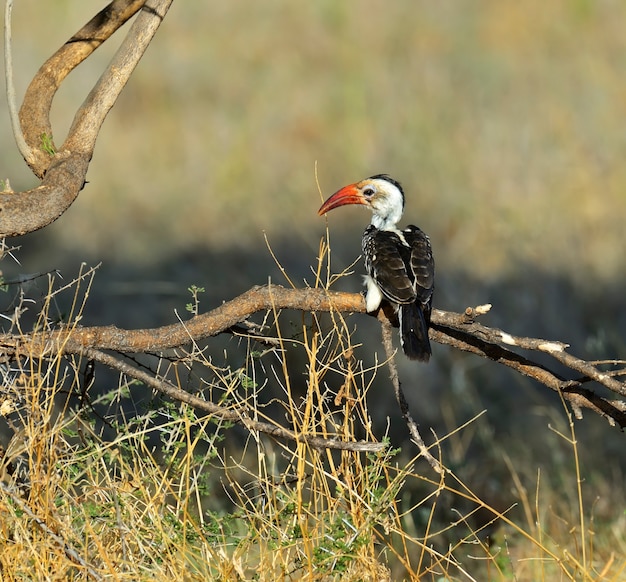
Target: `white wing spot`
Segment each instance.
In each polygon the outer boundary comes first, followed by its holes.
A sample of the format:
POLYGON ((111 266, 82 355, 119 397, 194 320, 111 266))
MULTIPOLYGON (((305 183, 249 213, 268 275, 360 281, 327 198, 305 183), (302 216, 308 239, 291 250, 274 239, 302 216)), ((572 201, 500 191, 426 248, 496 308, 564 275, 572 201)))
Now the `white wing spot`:
POLYGON ((364 276, 364 281, 366 285, 366 309, 368 313, 375 311, 379 307, 383 297, 382 293, 380 289, 373 279, 368 275, 364 276))

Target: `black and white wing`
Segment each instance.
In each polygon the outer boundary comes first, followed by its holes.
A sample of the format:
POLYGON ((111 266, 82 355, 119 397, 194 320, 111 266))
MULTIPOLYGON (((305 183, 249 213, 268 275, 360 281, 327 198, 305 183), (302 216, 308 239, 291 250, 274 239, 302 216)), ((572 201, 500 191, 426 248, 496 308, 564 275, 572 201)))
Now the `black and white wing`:
POLYGON ((372 283, 376 285, 382 296, 397 307, 402 345, 405 353, 410 359, 428 360, 431 352, 428 336, 428 327, 430 320, 434 287, 434 262, 429 238, 418 227, 410 226, 403 231, 391 230, 380 230, 371 225, 365 231, 362 243, 365 266, 372 283))

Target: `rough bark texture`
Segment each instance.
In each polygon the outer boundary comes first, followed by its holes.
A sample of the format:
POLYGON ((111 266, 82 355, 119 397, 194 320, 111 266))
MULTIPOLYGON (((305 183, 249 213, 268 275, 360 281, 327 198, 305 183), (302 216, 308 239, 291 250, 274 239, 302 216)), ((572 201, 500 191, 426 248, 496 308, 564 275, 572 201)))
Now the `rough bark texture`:
POLYGON ((0 237, 22 235, 39 229, 53 222, 73 203, 85 183, 85 179, 91 156, 86 154, 62 152, 50 159, 50 164, 41 185, 31 190, 17 193, 0 193, 0 237))

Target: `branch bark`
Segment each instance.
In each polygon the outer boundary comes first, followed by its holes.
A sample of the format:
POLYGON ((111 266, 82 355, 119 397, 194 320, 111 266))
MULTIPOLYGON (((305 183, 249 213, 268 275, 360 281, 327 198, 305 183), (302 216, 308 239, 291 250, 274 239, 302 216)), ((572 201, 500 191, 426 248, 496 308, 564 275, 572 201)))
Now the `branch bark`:
POLYGON ((21 125, 27 144, 36 153, 32 161, 26 160, 36 175, 42 177, 50 164, 51 156, 42 150, 42 134, 52 139, 53 132, 50 120, 50 113, 54 96, 69 73, 88 57, 141 8, 146 0, 115 0, 101 11, 74 35, 43 64, 33 78, 26 91, 19 116, 21 125))
MULTIPOLYGON (((196 316, 185 322, 153 329, 125 330, 114 326, 100 327, 76 327, 22 335, 0 335, 0 350, 5 357, 13 358, 23 354, 43 354, 62 353, 86 355, 91 350, 113 350, 125 353, 156 353, 202 340, 230 330, 256 313, 271 310, 293 309, 308 312, 366 313, 362 294, 332 292, 322 289, 291 289, 273 285, 253 288, 234 299, 205 314, 196 316)), ((613 425, 626 427, 626 401, 622 398, 626 385, 617 379, 614 374, 600 370, 597 364, 580 359, 566 352, 565 343, 533 338, 523 338, 475 323, 475 311, 470 310, 463 314, 434 310, 432 314, 432 327, 429 334, 433 341, 492 360, 532 379, 561 394, 571 405, 579 419, 584 408, 599 414, 613 425), (566 379, 554 371, 511 350, 508 346, 515 346, 526 351, 543 353, 577 373, 578 378, 566 379), (601 395, 586 387, 591 381, 620 396, 614 400, 601 395)))
POLYGON ((388 446, 384 443, 357 441, 343 441, 336 439, 328 439, 312 435, 300 434, 275 424, 251 419, 244 410, 239 410, 215 404, 193 395, 181 389, 165 379, 157 378, 110 355, 94 349, 85 349, 82 354, 91 360, 101 363, 128 376, 139 380, 148 386, 178 401, 187 403, 197 409, 219 418, 243 425, 248 430, 261 432, 275 438, 296 442, 304 442, 313 448, 321 450, 330 449, 374 453, 382 451, 388 446))
POLYGON ((88 168, 102 123, 140 60, 166 14, 173 0, 114 0, 77 33, 40 68, 27 89, 19 116, 21 127, 28 150, 22 153, 35 175, 43 179, 40 185, 32 190, 16 193, 0 193, 0 238, 26 234, 47 226, 64 213, 74 201, 84 185, 88 168), (50 116, 52 101, 56 92, 69 73, 140 9, 142 9, 115 56, 78 111, 65 141, 58 151, 54 145, 50 116))

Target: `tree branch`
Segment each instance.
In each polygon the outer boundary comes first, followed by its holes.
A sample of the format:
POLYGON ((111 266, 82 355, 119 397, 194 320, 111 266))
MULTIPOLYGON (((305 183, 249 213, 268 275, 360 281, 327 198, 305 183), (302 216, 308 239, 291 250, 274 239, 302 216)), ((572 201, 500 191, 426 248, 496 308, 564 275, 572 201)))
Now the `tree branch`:
POLYGON ((567 367, 582 373, 587 377, 603 385, 622 396, 626 396, 626 385, 616 380, 609 375, 600 371, 592 364, 568 354, 565 350, 569 346, 562 342, 516 336, 495 328, 489 328, 476 323, 471 316, 458 314, 441 312, 438 323, 470 334, 477 339, 481 338, 492 344, 505 344, 526 350, 544 352, 567 367))
POLYGON ((109 65, 77 112, 67 138, 62 148, 78 152, 93 152, 100 128, 106 116, 115 103, 118 97, 153 38, 171 5, 174 0, 147 0, 141 11, 133 23, 129 31, 109 65))
MULTIPOLYGON (((321 312, 366 313, 362 294, 332 292, 321 289, 289 289, 273 285, 253 288, 234 299, 205 314, 196 316, 185 322, 153 329, 125 330, 114 326, 100 327, 76 327, 26 335, 0 335, 0 349, 6 357, 15 357, 20 354, 72 353, 84 354, 89 350, 113 350, 125 353, 155 353, 205 339, 227 331, 246 320, 255 313, 271 310, 294 309, 307 312, 321 312)), ((494 361, 535 380, 562 395, 572 406, 578 418, 584 407, 601 415, 613 425, 626 426, 626 402, 621 398, 612 400, 594 392, 581 384, 593 381, 622 397, 625 385, 609 373, 598 369, 598 365, 577 358, 566 352, 563 343, 539 339, 517 337, 497 329, 476 324, 472 315, 433 310, 430 334, 432 340, 494 361), (559 363, 578 373, 583 371, 585 378, 567 379, 546 367, 510 350, 504 343, 529 351, 536 351, 549 355, 559 363)))
MULTIPOLYGON (((462 330, 448 329, 438 323, 430 331, 429 335, 432 340, 497 362, 535 380, 562 395, 572 405, 577 418, 581 418, 581 408, 587 408, 605 418, 612 426, 616 424, 623 428, 626 424, 626 409, 624 401, 607 399, 581 386, 581 382, 585 380, 567 380, 547 368, 501 346, 477 338, 470 333, 466 333, 462 330)), ((440 314, 447 317, 448 313, 437 310, 438 314, 433 313, 433 320, 438 319, 440 314)), ((461 315, 452 313, 453 316, 461 315)))
POLYGON ((0 237, 23 235, 46 226, 61 216, 74 201, 85 184, 86 175, 101 125, 146 49, 167 12, 173 0, 115 0, 75 35, 40 68, 27 89, 20 113, 20 123, 28 149, 25 159, 36 175, 44 179, 39 187, 19 193, 0 193, 0 237), (62 82, 72 70, 106 40, 142 7, 142 12, 136 19, 113 59, 76 114, 68 136, 58 152, 52 140, 53 133, 50 122, 50 110, 53 98, 62 82))
POLYGON ((139 380, 148 386, 178 401, 186 403, 197 409, 222 419, 243 425, 248 430, 261 432, 273 437, 296 442, 304 442, 313 448, 322 450, 326 449, 347 450, 361 452, 380 452, 388 446, 384 443, 344 441, 336 439, 328 439, 312 435, 299 434, 278 425, 252 419, 247 416, 245 409, 239 410, 218 405, 193 395, 179 388, 165 379, 157 378, 150 374, 134 367, 110 355, 94 349, 87 349, 80 351, 83 355, 91 360, 99 362, 128 376, 139 380))
MULTIPOLYGON (((33 162, 26 161, 37 176, 42 177, 50 164, 51 156, 42 149, 42 136, 45 135, 52 140, 53 132, 50 120, 50 113, 54 96, 69 73, 86 59, 143 6, 146 0, 114 0, 94 17, 74 35, 42 65, 33 78, 26 91, 20 113, 21 126, 29 147, 37 153, 33 162)), ((51 140, 51 145, 56 148, 51 140)))
POLYGON ((445 471, 443 466, 430 452, 419 432, 419 427, 411 415, 409 406, 401 386, 395 360, 395 351, 393 345, 391 320, 383 307, 378 314, 378 318, 381 324, 382 338, 390 374, 390 378, 394 387, 395 396, 402 415, 410 432, 412 441, 416 444, 421 453, 435 471, 441 474, 445 471))

